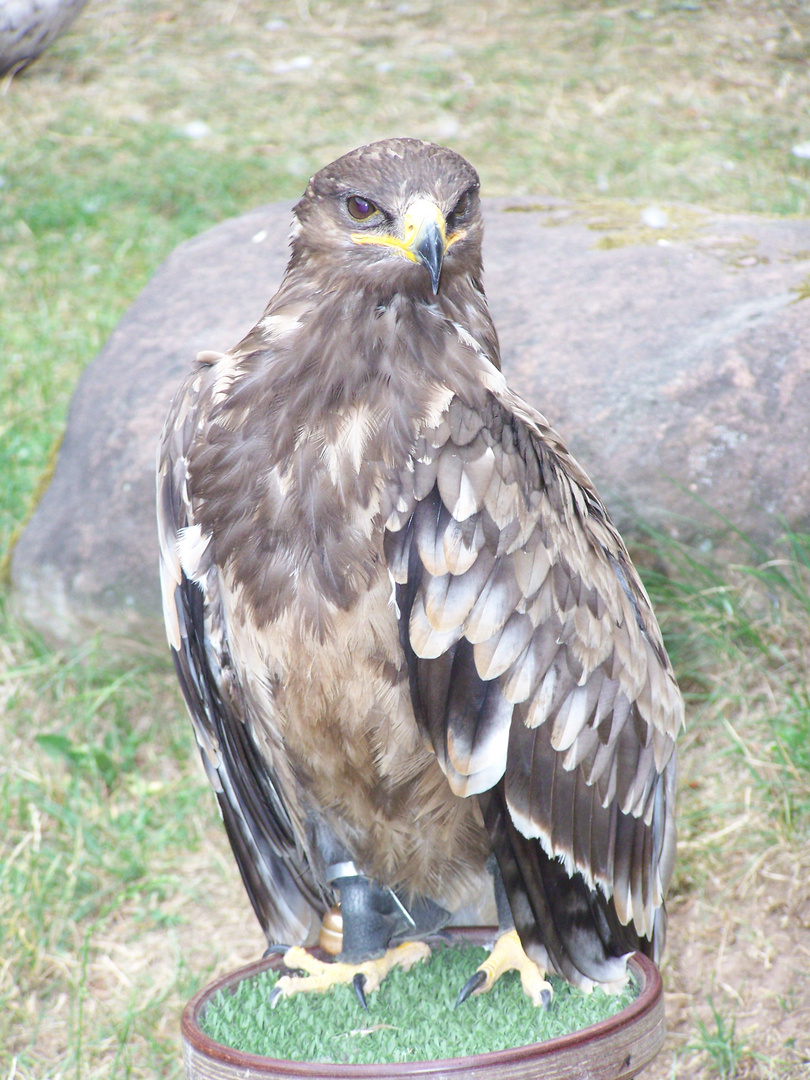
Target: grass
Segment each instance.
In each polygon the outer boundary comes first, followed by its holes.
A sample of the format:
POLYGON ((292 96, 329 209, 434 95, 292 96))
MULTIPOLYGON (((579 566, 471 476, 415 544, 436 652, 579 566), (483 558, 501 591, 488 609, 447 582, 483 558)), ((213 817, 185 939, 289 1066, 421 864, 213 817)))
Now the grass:
POLYGON ((666 573, 647 572, 647 581, 659 609, 666 611, 673 623, 668 646, 683 686, 697 708, 691 733, 701 739, 701 727, 713 736, 719 722, 728 741, 727 752, 742 763, 749 779, 771 810, 767 819, 789 834, 796 828, 802 834, 810 818, 810 699, 807 686, 808 654, 807 626, 810 619, 810 536, 788 532, 771 556, 751 543, 749 550, 760 563, 722 568, 658 533, 653 536, 654 549, 666 563, 666 573), (706 660, 707 656, 722 662, 720 676, 706 660), (734 671, 738 690, 734 694, 726 679, 734 671))
MULTIPOLYGON (((672 1043, 673 1076, 786 1078, 803 1075, 810 1058, 806 1016, 810 1003, 810 940, 806 928, 810 858, 810 712, 807 693, 810 536, 788 533, 772 554, 757 564, 720 567, 657 534, 652 549, 669 573, 648 569, 646 579, 667 631, 668 644, 690 707, 690 720, 681 743, 679 855, 671 897, 670 950, 665 964, 670 1028, 679 1033, 672 1043)), ((765 555, 751 546, 752 557, 765 555)))
POLYGON ((184 775, 189 749, 181 731, 155 715, 155 701, 167 701, 164 672, 145 669, 113 670, 94 646, 76 650, 68 659, 43 649, 35 639, 19 636, 4 609, 4 658, 0 690, 6 716, 14 721, 6 731, 0 768, 0 818, 5 856, 0 873, 0 932, 4 961, 0 983, 0 1044, 21 1075, 57 1075, 57 1067, 75 1075, 96 1074, 100 1054, 108 1068, 112 1049, 122 1071, 134 1052, 159 1076, 175 1054, 174 1038, 159 1036, 162 1004, 173 994, 184 996, 195 988, 200 974, 177 962, 168 980, 155 980, 150 970, 124 975, 117 951, 160 936, 163 949, 171 949, 172 929, 184 904, 193 901, 196 886, 185 875, 176 853, 197 851, 211 823, 199 776, 184 775), (114 949, 106 947, 111 937, 118 939, 114 949), (129 930, 119 935, 123 919, 129 930))
POLYGON ((698 1041, 692 1048, 701 1051, 711 1061, 714 1072, 722 1080, 735 1077, 745 1053, 745 1048, 740 1045, 737 1039, 735 1030, 736 1024, 716 1009, 710 996, 708 1001, 712 1014, 713 1027, 706 1023, 701 1018, 697 1019, 698 1041))
POLYGON ((523 992, 516 972, 507 973, 488 994, 475 996, 454 1012, 454 1000, 467 978, 487 956, 486 949, 469 946, 438 947, 426 964, 418 964, 408 973, 396 968, 369 1001, 369 1015, 361 1015, 351 986, 338 986, 324 998, 302 995, 270 1007, 268 997, 279 976, 270 970, 238 984, 233 993, 221 991, 207 1004, 200 1021, 203 1031, 217 1041, 240 1050, 286 1060, 339 1062, 349 1064, 420 1061, 468 1056, 530 1044, 563 1035, 606 1019, 630 1004, 639 991, 632 984, 620 995, 610 996, 598 991, 589 996, 553 978, 554 998, 549 1011, 535 1009, 523 992))
MULTIPOLYGON (((487 193, 693 203, 733 212, 806 215, 810 206, 810 162, 791 149, 810 140, 810 12, 786 0, 500 3, 309 1, 270 6, 254 0, 96 1, 36 65, 0 86, 0 553, 19 529, 55 456, 75 382, 142 285, 179 241, 251 205, 298 197, 310 172, 350 146, 388 134, 412 134, 450 143, 477 164, 487 193)), ((109 658, 99 643, 54 652, 14 620, 0 594, 0 850, 0 1075, 28 1080, 179 1077, 178 1018, 183 1002, 213 974, 255 958, 262 945, 234 871, 167 664, 109 658)), ((792 1078, 807 1075, 810 997, 810 710, 807 686, 810 544, 791 533, 776 552, 748 549, 747 566, 725 567, 656 536, 642 560, 691 709, 682 745, 681 851, 670 906, 670 947, 665 965, 670 1041, 647 1076, 792 1078), (717 1059, 716 1040, 736 1048, 731 1058, 717 1059)))

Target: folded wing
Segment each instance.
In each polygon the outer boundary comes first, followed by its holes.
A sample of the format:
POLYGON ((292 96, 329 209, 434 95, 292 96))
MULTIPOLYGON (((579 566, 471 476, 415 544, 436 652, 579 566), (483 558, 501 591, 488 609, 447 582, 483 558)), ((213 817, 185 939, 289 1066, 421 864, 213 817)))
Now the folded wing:
POLYGON ((487 393, 484 407, 454 398, 438 424, 422 432, 413 469, 402 470, 386 535, 386 555, 396 586, 401 641, 407 658, 414 712, 456 794, 480 799, 525 948, 545 949, 556 967, 573 982, 610 981, 621 973, 616 958, 637 947, 658 956, 665 932, 664 900, 674 861, 675 737, 683 719, 683 706, 650 603, 619 536, 586 476, 539 414, 507 391, 487 393))
POLYGON ((232 665, 222 593, 226 586, 216 561, 213 538, 197 525, 188 491, 188 456, 193 440, 204 424, 211 397, 211 378, 200 364, 177 396, 165 426, 158 455, 158 523, 164 616, 176 669, 209 780, 214 789, 245 886, 262 927, 271 941, 300 942, 307 938, 313 919, 327 906, 313 881, 306 859, 296 842, 290 815, 277 775, 255 745, 253 708, 232 665))

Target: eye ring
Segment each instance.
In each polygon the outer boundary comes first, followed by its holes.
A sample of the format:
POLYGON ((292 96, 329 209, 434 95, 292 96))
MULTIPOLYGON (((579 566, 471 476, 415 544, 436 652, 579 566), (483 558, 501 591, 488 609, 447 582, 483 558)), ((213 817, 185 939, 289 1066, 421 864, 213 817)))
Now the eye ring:
POLYGON ((346 203, 346 207, 349 214, 354 220, 361 221, 367 221, 378 213, 378 207, 370 200, 366 199, 361 196, 352 195, 347 198, 346 203))

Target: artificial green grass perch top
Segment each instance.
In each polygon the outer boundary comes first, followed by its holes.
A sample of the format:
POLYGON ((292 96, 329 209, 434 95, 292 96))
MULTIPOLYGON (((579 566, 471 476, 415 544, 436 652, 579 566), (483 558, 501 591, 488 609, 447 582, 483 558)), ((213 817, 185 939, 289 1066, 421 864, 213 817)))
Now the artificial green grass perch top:
POLYGON ((632 978, 620 995, 586 994, 553 977, 554 1001, 551 1010, 536 1010, 521 992, 517 976, 506 976, 487 994, 475 996, 460 1009, 453 1009, 456 994, 467 973, 485 958, 485 949, 471 945, 438 946, 428 963, 415 966, 410 973, 395 968, 369 1002, 370 1012, 362 1013, 350 988, 340 985, 323 998, 303 994, 285 1007, 271 1008, 270 1001, 277 976, 272 970, 240 982, 232 994, 221 990, 208 1004, 200 1018, 201 1029, 218 1043, 249 1053, 284 1060, 362 1064, 424 1061, 475 1055, 535 1043, 587 1027, 623 1010, 638 992, 632 978))
POLYGON ((548 1009, 553 999, 549 971, 584 989, 623 985, 628 955, 637 950, 657 959, 666 937, 664 902, 675 855, 675 739, 683 721, 683 705, 650 603, 621 539, 591 482, 542 415, 507 387, 482 282, 482 221, 478 175, 468 161, 448 149, 406 138, 360 147, 317 172, 295 209, 290 261, 279 289, 256 326, 230 353, 201 353, 171 406, 160 445, 158 509, 164 612, 169 641, 199 744, 250 899, 270 943, 300 944, 313 937, 326 910, 340 899, 343 963, 280 979, 275 994, 289 997, 340 979, 352 983, 360 1002, 420 942, 463 912, 496 909, 501 934, 490 957, 461 986, 459 1000, 489 991, 504 971, 518 965, 530 1001, 548 1009))

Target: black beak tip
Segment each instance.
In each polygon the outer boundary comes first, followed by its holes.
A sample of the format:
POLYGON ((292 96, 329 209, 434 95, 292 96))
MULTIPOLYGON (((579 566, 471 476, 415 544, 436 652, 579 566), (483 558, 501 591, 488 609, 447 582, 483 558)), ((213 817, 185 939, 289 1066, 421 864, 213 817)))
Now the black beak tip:
POLYGON ((438 229, 430 229, 424 236, 416 250, 419 261, 425 266, 429 273, 434 295, 438 294, 441 274, 444 249, 444 244, 438 229))

